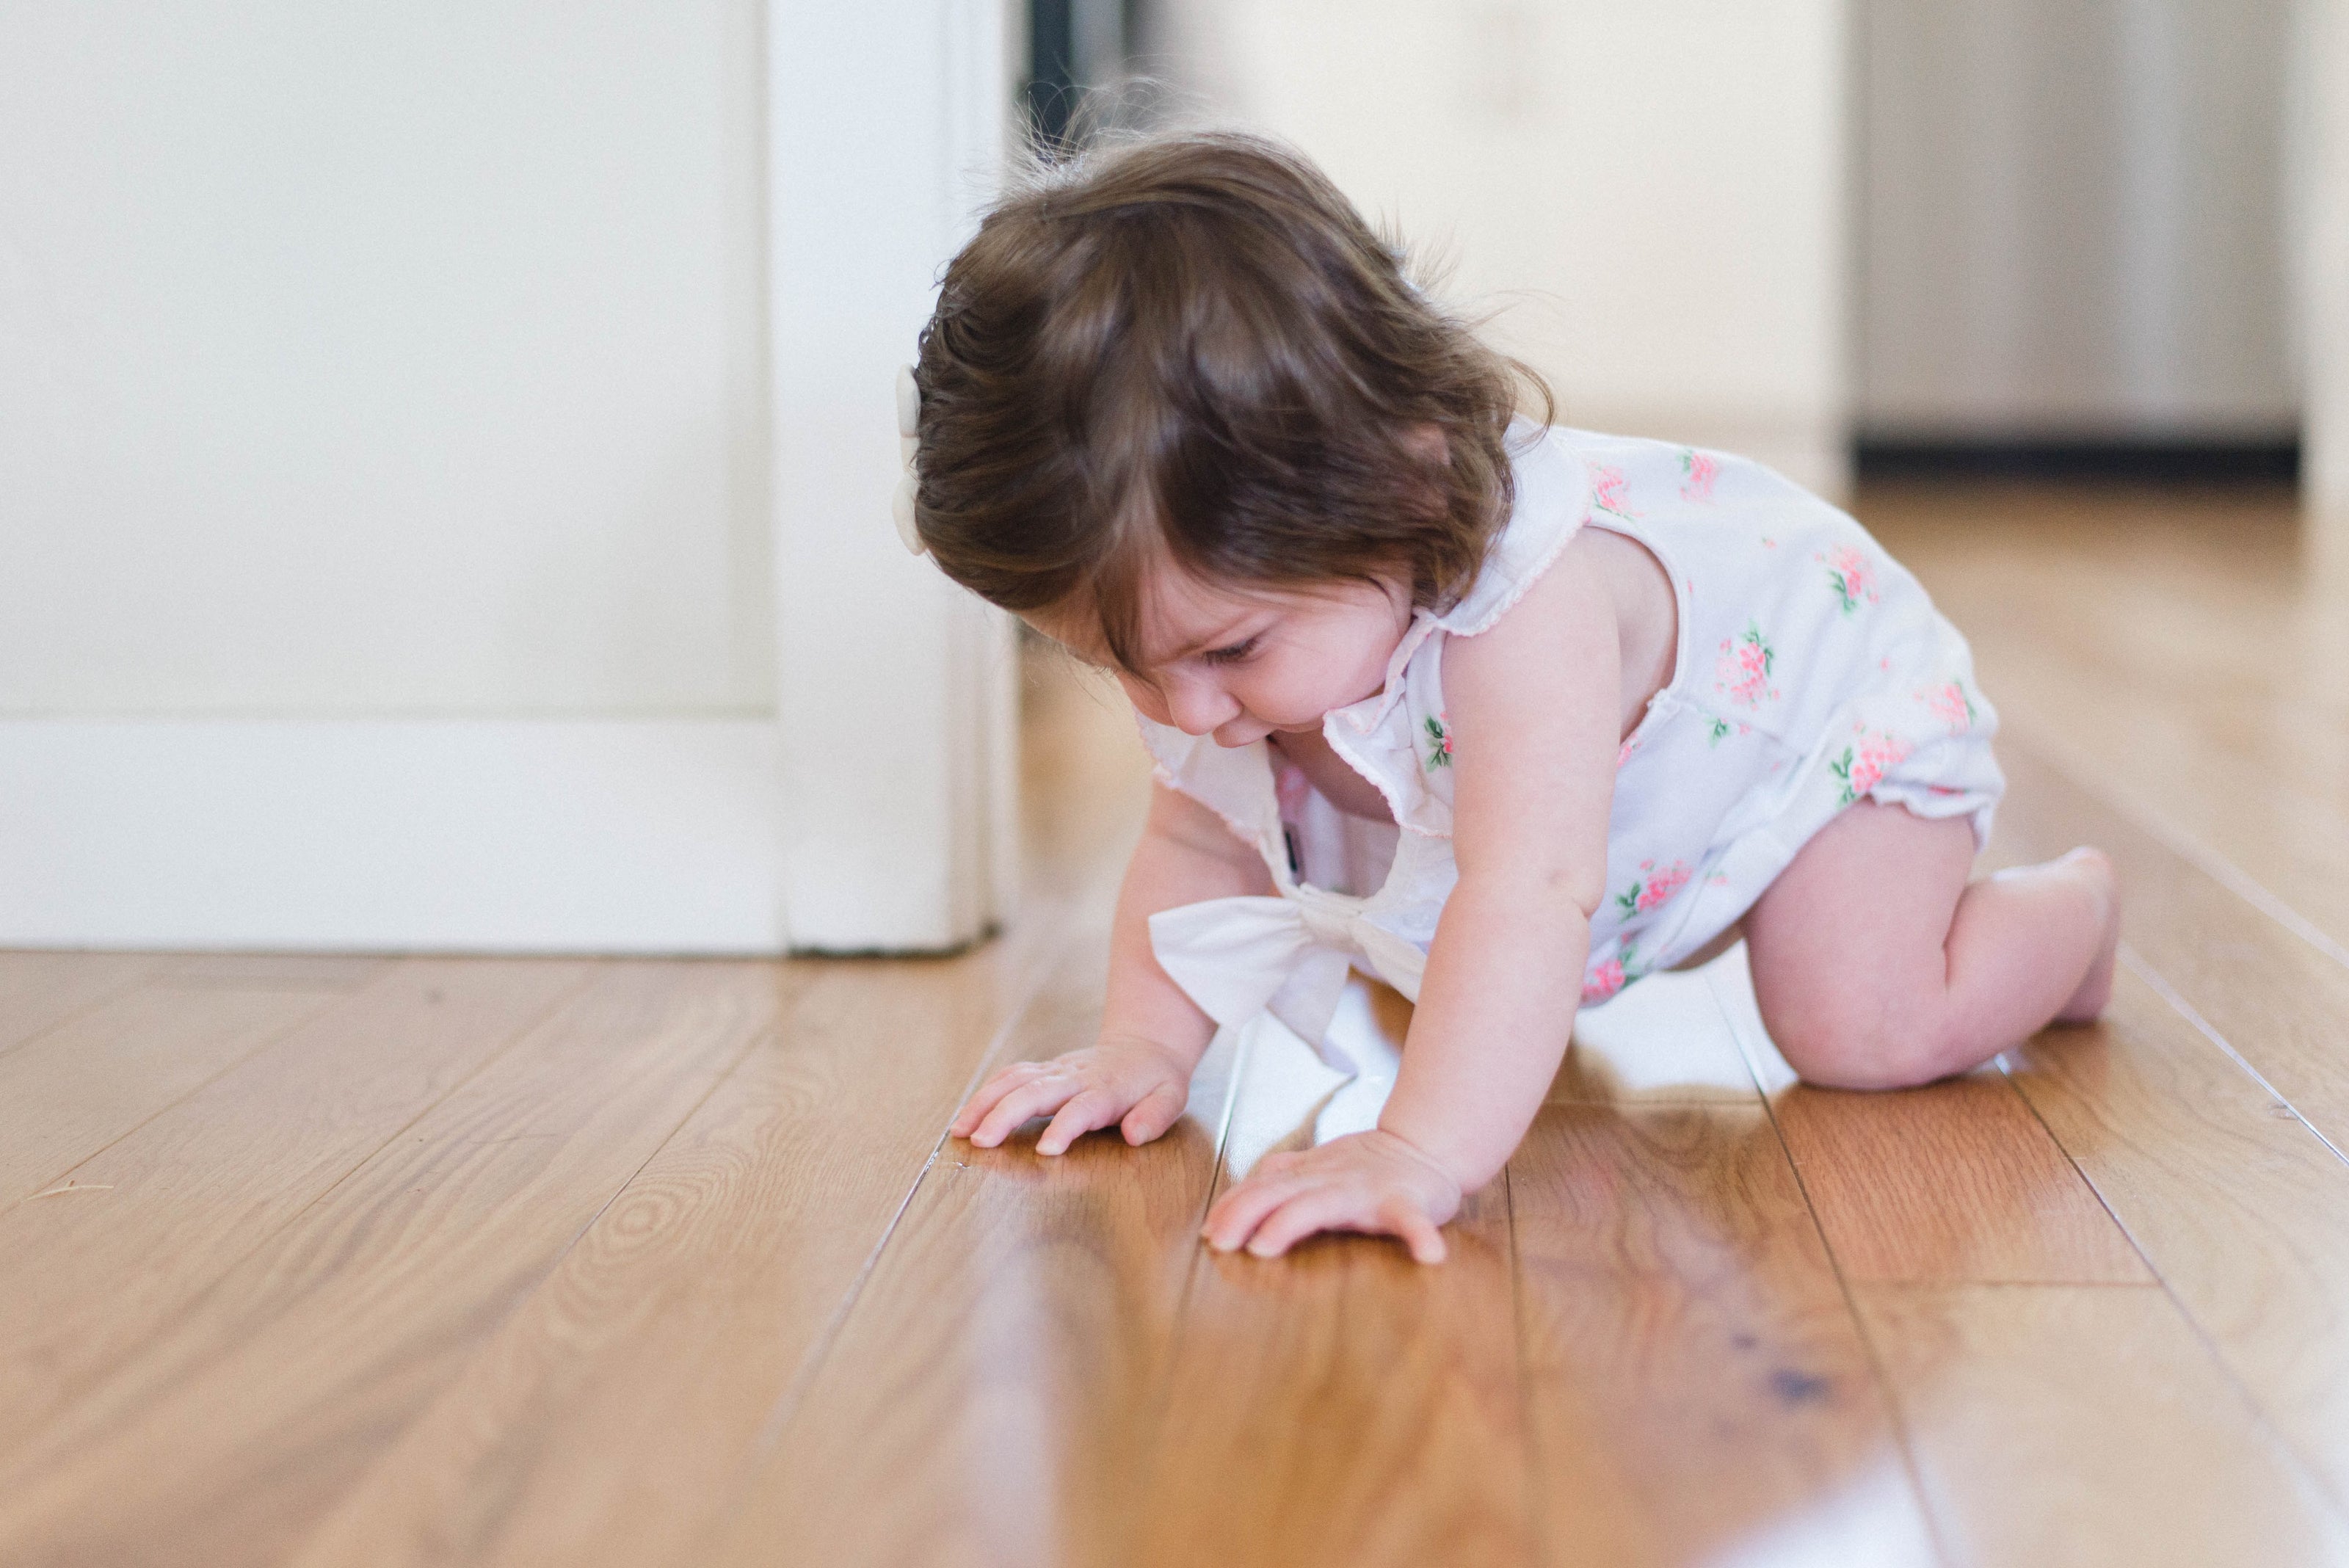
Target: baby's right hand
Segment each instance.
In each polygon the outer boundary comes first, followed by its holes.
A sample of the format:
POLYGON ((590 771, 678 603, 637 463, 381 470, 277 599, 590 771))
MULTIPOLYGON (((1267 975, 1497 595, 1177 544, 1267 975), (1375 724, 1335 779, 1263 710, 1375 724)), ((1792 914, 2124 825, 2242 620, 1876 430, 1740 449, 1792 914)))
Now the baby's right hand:
POLYGON ((1037 1141, 1038 1154, 1060 1156, 1081 1134, 1118 1122, 1128 1143, 1135 1146, 1158 1137, 1174 1124, 1186 1106, 1191 1064, 1164 1045, 1139 1038, 1106 1036, 1096 1044, 1045 1062, 1020 1062, 997 1072, 963 1106, 948 1130, 981 1147, 993 1147, 1030 1117, 1050 1114, 1054 1117, 1037 1141))

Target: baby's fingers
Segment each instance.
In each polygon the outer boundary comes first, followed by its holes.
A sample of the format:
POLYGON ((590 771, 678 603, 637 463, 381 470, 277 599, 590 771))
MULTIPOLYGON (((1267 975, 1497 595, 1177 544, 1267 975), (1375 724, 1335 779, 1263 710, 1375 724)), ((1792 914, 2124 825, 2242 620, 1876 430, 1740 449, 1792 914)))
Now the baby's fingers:
POLYGON ((1424 1264, 1442 1263, 1447 1255, 1447 1248, 1440 1230, 1426 1214, 1407 1199, 1391 1197, 1380 1209, 1380 1228, 1399 1237, 1404 1243, 1416 1262, 1424 1264))
POLYGON ((1180 1118, 1187 1104, 1187 1086, 1168 1083, 1160 1085, 1127 1112, 1122 1122, 1122 1132, 1130 1144, 1138 1146, 1161 1137, 1180 1118))
POLYGON ((1057 1156, 1064 1153, 1078 1137, 1117 1120, 1123 1108, 1112 1095, 1097 1087, 1080 1091, 1065 1102, 1040 1137, 1035 1148, 1040 1155, 1057 1156))
POLYGON ((1211 1209, 1204 1231, 1206 1241, 1217 1251, 1231 1251, 1247 1242, 1266 1217, 1311 1185, 1309 1180, 1291 1176, 1257 1174, 1225 1194, 1211 1209))
POLYGON ((1078 1090, 1075 1077, 1057 1075, 1030 1080, 1014 1086, 993 1105, 968 1137, 972 1144, 984 1147, 997 1147, 1015 1129, 1034 1116, 1056 1111, 1078 1090))
POLYGON ((1304 1193, 1286 1203, 1266 1219, 1247 1245, 1252 1255, 1268 1258, 1279 1256, 1296 1242, 1321 1231, 1346 1231, 1394 1235, 1403 1241, 1416 1262, 1429 1265, 1443 1262, 1447 1251, 1439 1230, 1410 1199, 1394 1194, 1372 1204, 1361 1191, 1330 1186, 1304 1193))
POLYGON ((996 1072, 974 1093, 957 1114, 948 1129, 952 1136, 968 1137, 1000 1099, 1019 1085, 1031 1081, 1042 1073, 1047 1064, 1030 1061, 1013 1064, 996 1072))
POLYGON ((1248 1252, 1262 1259, 1279 1256, 1296 1242, 1319 1231, 1335 1229, 1367 1230, 1374 1228, 1365 1194, 1340 1185, 1314 1188, 1289 1198, 1264 1218, 1246 1244, 1248 1252))

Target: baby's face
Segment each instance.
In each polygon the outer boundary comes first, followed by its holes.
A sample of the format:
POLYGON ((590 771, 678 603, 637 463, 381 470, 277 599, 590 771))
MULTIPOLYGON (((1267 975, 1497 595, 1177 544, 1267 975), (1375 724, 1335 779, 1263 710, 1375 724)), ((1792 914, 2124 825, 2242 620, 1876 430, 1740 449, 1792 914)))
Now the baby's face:
POLYGON ((1170 571, 1154 577, 1142 610, 1140 673, 1115 668, 1089 614, 1031 612, 1028 622, 1090 662, 1112 668, 1134 707, 1146 717, 1229 747, 1244 746, 1276 731, 1317 731, 1325 713, 1375 694, 1383 686, 1388 660, 1412 621, 1409 596, 1401 586, 1340 582, 1289 593, 1206 584, 1170 571))

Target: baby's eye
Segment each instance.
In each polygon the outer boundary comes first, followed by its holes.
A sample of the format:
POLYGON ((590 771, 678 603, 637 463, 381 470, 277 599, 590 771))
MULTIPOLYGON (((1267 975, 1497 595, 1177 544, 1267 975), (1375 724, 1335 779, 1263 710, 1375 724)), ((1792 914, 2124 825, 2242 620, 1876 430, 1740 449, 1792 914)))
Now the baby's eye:
POLYGON ((1251 637, 1242 641, 1224 648, 1206 650, 1200 657, 1209 664, 1228 664, 1241 661, 1254 651, 1259 640, 1258 637, 1251 637))

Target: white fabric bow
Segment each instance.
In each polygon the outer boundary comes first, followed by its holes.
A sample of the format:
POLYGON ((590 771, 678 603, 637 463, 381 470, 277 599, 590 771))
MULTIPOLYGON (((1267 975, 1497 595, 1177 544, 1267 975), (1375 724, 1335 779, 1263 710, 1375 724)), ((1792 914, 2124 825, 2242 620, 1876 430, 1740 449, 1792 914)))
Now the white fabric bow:
POLYGON ((1341 1072, 1359 1074, 1370 1066, 1329 1033, 1350 967, 1358 963, 1415 1001, 1426 958, 1416 946, 1370 921, 1358 900, 1303 885, 1284 897, 1237 897, 1208 900, 1160 911, 1148 919, 1154 951, 1161 966, 1217 1024, 1236 1028, 1268 1010, 1341 1072))

